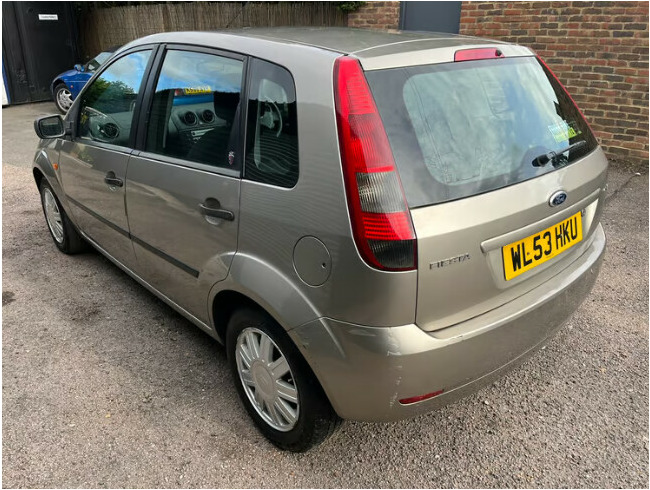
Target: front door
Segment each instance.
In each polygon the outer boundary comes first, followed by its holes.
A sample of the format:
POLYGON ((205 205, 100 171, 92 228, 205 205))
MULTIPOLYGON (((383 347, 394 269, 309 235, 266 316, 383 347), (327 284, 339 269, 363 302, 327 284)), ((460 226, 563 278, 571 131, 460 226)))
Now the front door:
POLYGON ((135 265, 135 258, 129 235, 129 228, 125 206, 125 196, 127 167, 131 152, 131 133, 138 96, 152 53, 151 49, 144 49, 126 55, 113 62, 81 93, 76 119, 76 131, 73 139, 62 143, 59 163, 64 189, 71 206, 71 211, 77 224, 83 232, 116 259, 131 268, 135 265))
POLYGON ((158 79, 151 84, 152 95, 149 100, 142 146, 130 159, 127 174, 126 203, 132 240, 138 263, 138 274, 178 305, 203 322, 208 323, 207 295, 213 285, 226 277, 237 246, 241 159, 239 153, 240 98, 244 69, 244 59, 207 50, 176 47, 166 51, 158 79))

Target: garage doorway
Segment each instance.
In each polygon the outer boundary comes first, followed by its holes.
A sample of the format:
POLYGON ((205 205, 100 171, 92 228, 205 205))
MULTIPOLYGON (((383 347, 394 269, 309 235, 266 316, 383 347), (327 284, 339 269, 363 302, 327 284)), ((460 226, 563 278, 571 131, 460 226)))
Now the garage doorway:
POLYGON ((3 67, 6 77, 5 82, 10 104, 51 100, 50 85, 56 75, 72 67, 78 60, 76 25, 72 2, 2 2, 2 45, 3 67))
POLYGON ((448 33, 459 34, 461 7, 462 2, 458 1, 425 1, 421 2, 409 1, 402 1, 400 4, 400 29, 404 30, 444 32, 448 33))

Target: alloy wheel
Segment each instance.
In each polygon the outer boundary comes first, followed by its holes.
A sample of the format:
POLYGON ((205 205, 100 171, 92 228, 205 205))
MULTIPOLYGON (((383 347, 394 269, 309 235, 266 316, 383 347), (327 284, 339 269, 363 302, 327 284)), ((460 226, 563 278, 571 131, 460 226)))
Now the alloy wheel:
POLYGON ((56 95, 58 104, 60 108, 66 111, 70 108, 73 102, 71 92, 67 88, 63 88, 58 90, 56 95))

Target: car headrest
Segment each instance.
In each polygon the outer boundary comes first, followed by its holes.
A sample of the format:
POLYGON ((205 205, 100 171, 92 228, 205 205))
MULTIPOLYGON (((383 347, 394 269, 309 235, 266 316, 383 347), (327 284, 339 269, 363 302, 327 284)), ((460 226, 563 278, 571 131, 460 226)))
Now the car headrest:
POLYGON ((214 99, 214 111, 218 118, 225 120, 229 125, 234 121, 235 115, 240 99, 240 94, 237 92, 219 92, 215 91, 213 95, 214 99))

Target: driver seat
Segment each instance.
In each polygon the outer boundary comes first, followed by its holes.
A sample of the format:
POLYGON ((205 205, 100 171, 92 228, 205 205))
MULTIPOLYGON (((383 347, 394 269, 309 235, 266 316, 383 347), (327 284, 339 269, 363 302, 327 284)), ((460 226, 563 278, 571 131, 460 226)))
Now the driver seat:
POLYGON ((228 159, 228 152, 235 147, 233 127, 235 121, 238 120, 240 109, 240 94, 237 92, 214 92, 213 98, 214 102, 214 111, 217 117, 222 120, 224 124, 214 128, 204 134, 193 146, 188 155, 188 159, 199 162, 220 167, 228 167, 232 165, 228 159))

